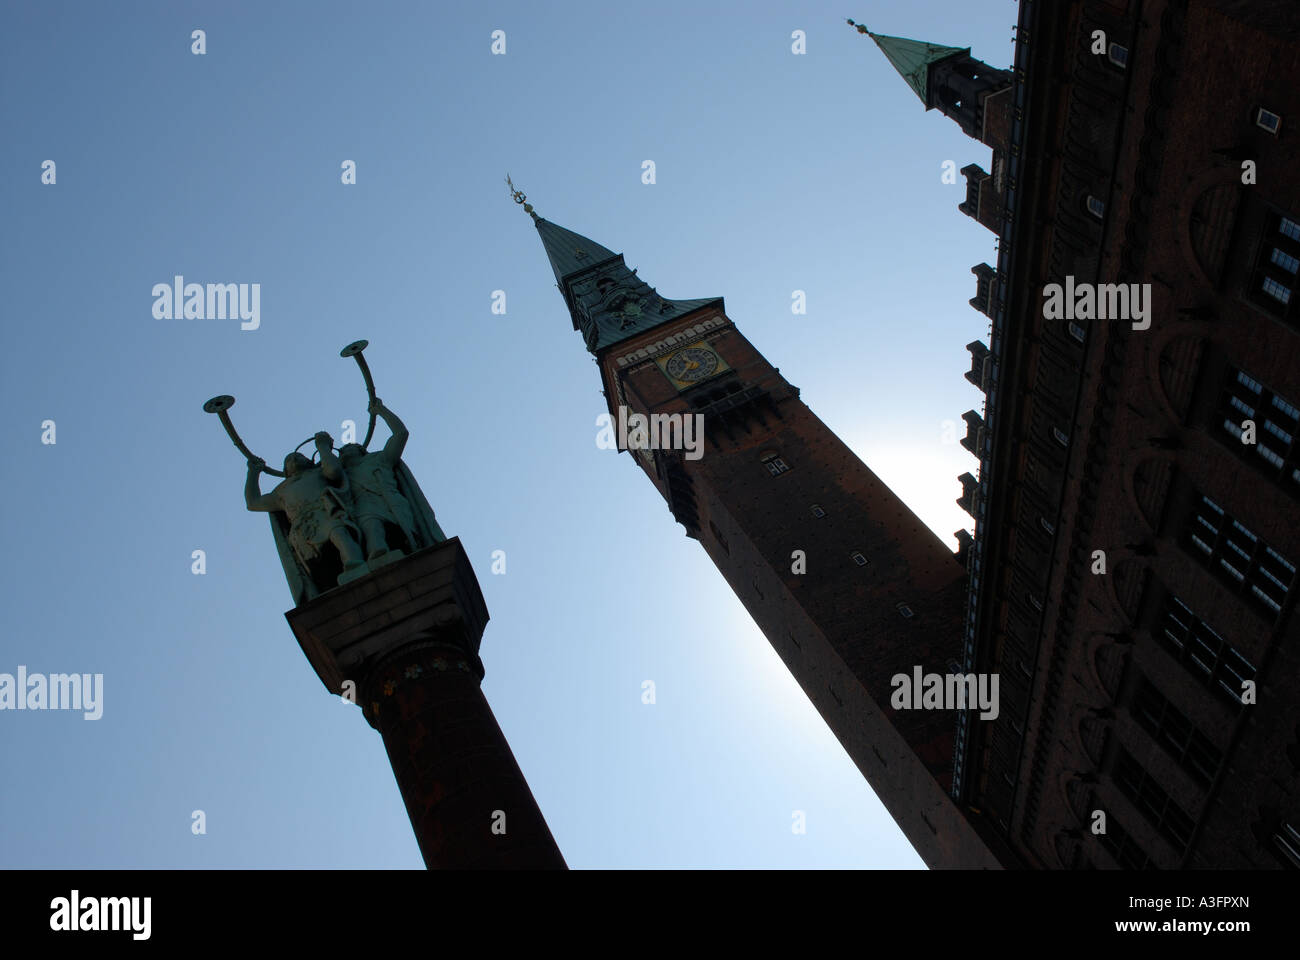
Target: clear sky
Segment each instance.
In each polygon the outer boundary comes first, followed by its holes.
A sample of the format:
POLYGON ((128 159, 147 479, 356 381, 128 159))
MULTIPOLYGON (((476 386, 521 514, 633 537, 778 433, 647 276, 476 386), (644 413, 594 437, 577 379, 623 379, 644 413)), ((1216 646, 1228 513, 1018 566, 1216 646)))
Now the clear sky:
POLYGON ((103 714, 0 710, 0 867, 420 867, 422 862, 379 736, 316 678, 282 616, 292 604, 265 518, 243 509, 244 463, 202 401, 234 393, 233 421, 251 448, 274 465, 314 431, 366 420, 363 381, 339 348, 365 337, 379 395, 412 430, 405 456, 447 533, 462 538, 493 617, 484 636, 485 693, 571 867, 921 867, 920 861, 722 579, 626 454, 596 448, 596 416, 605 410, 596 369, 571 325, 531 220, 508 198, 507 171, 543 216, 613 249, 668 298, 725 297, 727 313, 818 413, 944 540, 971 520, 957 508, 958 475, 977 464, 943 429, 982 399, 965 379, 968 341, 988 338, 969 266, 995 260, 994 235, 957 211, 965 186, 941 184, 942 162, 989 164, 989 151, 936 111, 928 114, 873 43, 844 24, 849 15, 879 32, 963 46, 999 67, 1009 63, 1016 6, 1006 0, 657 3, 5 2, 0 11, 0 276, 5 290, 0 385, 8 454, 0 459, 5 537, 0 671, 103 673, 103 714), (154 318, 152 288, 179 275, 198 283, 260 283, 260 322, 154 318), (807 314, 791 313, 792 291, 806 291, 807 314), (491 574, 492 551, 506 551, 506 574, 491 574), (206 31, 206 54, 192 54, 192 30, 206 31), (792 53, 792 31, 806 31, 806 54, 792 53), (192 573, 192 551, 206 551, 206 574, 192 573), (655 161, 656 183, 642 184, 642 161, 655 161), (506 31, 505 55, 490 52, 496 29, 506 31), (656 704, 641 703, 645 679, 656 683, 656 704), (43 161, 55 161, 56 183, 41 183, 43 161), (356 184, 340 183, 346 160, 356 162, 356 184), (491 312, 495 290, 506 291, 506 314, 491 312), (206 835, 191 832, 194 810, 205 812, 206 835))

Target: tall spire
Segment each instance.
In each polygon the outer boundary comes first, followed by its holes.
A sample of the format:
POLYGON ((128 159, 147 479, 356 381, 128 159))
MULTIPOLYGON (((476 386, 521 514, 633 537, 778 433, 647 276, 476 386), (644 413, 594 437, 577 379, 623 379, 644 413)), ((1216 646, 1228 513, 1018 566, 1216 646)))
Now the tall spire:
POLYGON ((929 70, 932 65, 955 55, 969 54, 970 49, 935 44, 897 37, 876 34, 863 25, 848 19, 848 23, 862 33, 871 37, 903 78, 918 96, 928 109, 934 106, 928 87, 929 70))
POLYGON ((563 291, 566 279, 612 260, 621 260, 620 256, 598 243, 539 217, 534 214, 535 225, 541 238, 557 282, 563 291))
POLYGON ((538 216, 522 194, 511 185, 512 196, 532 216, 561 293, 569 310, 574 329, 582 332, 588 350, 594 354, 613 344, 636 336, 706 306, 722 303, 722 297, 690 300, 671 300, 663 297, 625 265, 624 257, 596 242, 538 216))

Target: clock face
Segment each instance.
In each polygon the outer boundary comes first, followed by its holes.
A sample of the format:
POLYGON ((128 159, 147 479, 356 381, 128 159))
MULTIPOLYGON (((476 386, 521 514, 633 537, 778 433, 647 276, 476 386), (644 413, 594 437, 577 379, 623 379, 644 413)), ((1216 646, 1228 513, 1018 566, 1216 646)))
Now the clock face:
POLYGON ((680 350, 667 361, 666 370, 668 374, 679 381, 692 382, 707 378, 717 370, 719 362, 718 356, 710 350, 696 347, 680 350))

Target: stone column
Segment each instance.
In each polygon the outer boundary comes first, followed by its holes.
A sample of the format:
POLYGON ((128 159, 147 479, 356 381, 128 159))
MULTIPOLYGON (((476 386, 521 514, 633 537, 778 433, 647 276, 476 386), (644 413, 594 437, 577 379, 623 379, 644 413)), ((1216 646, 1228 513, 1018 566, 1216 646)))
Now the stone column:
POLYGON ((485 672, 477 651, 489 616, 474 573, 457 537, 384 566, 369 575, 339 587, 285 614, 306 656, 330 693, 354 696, 370 724, 381 733, 426 865, 431 868, 563 868, 567 867, 479 685, 485 672))

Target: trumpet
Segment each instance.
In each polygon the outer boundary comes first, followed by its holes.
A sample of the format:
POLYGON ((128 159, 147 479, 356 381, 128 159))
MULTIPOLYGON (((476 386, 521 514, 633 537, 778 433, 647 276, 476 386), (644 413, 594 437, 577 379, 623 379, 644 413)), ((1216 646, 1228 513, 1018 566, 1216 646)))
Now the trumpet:
MULTIPOLYGON (((277 477, 285 477, 285 472, 267 466, 264 460, 254 455, 244 443, 235 428, 228 412, 235 403, 233 395, 218 395, 203 403, 203 411, 218 416, 223 427, 237 449, 250 461, 262 461, 261 471, 277 477)), ((368 345, 368 341, 363 339, 349 344, 340 351, 341 358, 353 357, 360 368, 371 405, 377 396, 371 372, 362 352, 368 345)), ((368 448, 376 423, 376 413, 371 411, 366 435, 361 447, 368 448)), ((296 446, 295 453, 315 439, 314 435, 296 446)))
MULTIPOLYGON (((376 398, 376 392, 371 372, 363 355, 363 351, 368 345, 368 340, 361 339, 349 344, 340 351, 340 356, 344 358, 353 357, 356 361, 362 374, 368 394, 368 409, 376 398)), ((376 423, 376 414, 371 410, 366 436, 361 446, 367 449, 372 438, 376 423)))

